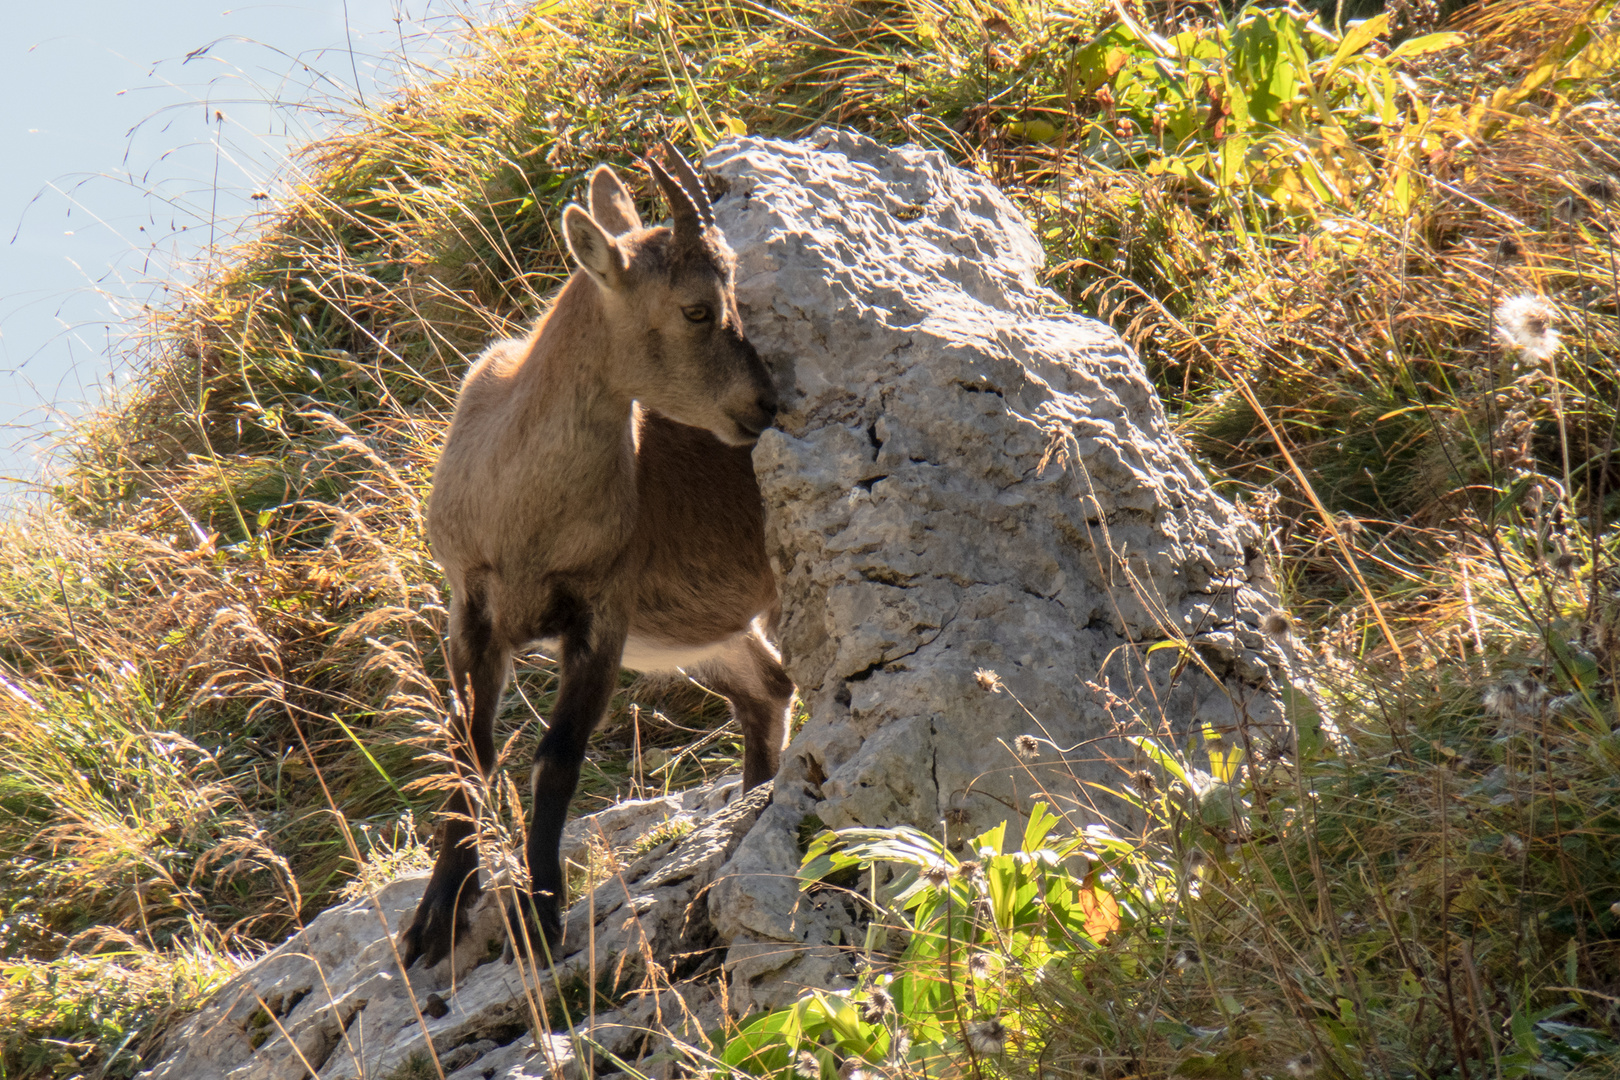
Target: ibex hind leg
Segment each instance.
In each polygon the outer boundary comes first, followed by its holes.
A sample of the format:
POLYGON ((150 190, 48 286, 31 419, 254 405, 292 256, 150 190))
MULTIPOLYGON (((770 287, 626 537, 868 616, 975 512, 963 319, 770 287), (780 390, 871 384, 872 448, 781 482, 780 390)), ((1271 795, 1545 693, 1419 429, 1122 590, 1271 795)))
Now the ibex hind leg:
POLYGON ((787 732, 789 710, 795 687, 782 665, 778 655, 757 626, 731 640, 720 654, 708 660, 693 673, 698 681, 728 699, 744 738, 743 787, 744 791, 775 778, 787 732))
POLYGON ((434 869, 411 923, 399 936, 401 959, 408 969, 420 956, 429 967, 449 956, 457 936, 469 928, 467 912, 482 891, 478 878, 478 855, 469 786, 487 777, 494 764, 493 723, 510 671, 510 652, 493 636, 488 609, 476 595, 465 599, 458 596, 452 601, 449 658, 452 685, 458 709, 451 723, 451 748, 459 781, 447 801, 440 829, 440 847, 434 869))

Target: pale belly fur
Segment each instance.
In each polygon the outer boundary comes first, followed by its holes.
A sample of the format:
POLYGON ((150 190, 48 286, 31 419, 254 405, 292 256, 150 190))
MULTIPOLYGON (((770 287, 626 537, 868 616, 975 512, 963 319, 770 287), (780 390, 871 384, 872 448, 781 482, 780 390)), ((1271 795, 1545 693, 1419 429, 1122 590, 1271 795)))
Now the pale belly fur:
MULTIPOLYGON (((627 640, 620 666, 636 671, 647 673, 672 673, 699 665, 724 653, 733 639, 725 639, 705 645, 671 645, 632 636, 627 640)), ((541 650, 551 656, 559 656, 560 640, 552 637, 536 643, 541 650)))

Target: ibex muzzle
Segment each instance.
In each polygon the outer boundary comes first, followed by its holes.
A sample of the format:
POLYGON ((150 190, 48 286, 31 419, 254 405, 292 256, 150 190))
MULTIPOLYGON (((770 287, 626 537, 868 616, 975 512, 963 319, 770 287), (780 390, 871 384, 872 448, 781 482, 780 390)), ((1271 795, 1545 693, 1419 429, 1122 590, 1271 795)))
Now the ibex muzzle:
MULTIPOLYGON (((533 805, 526 846, 534 921, 552 947, 560 940, 564 881, 557 850, 590 733, 607 710, 621 664, 645 671, 688 671, 729 699, 744 734, 744 787, 756 786, 776 773, 793 688, 764 632, 776 615, 777 589, 763 546, 763 508, 749 448, 775 417, 779 401, 769 373, 742 331, 733 290, 733 262, 696 173, 668 146, 647 165, 674 211, 674 227, 643 229, 624 183, 605 165, 591 176, 590 212, 571 204, 563 214, 564 233, 579 268, 526 341, 497 342, 471 367, 434 478, 428 517, 431 544, 451 586, 449 657, 455 702, 453 752, 464 782, 488 775, 494 764, 493 722, 517 652, 541 641, 561 662, 558 698, 532 767, 533 805)), ((480 889, 466 783, 451 793, 432 878, 400 945, 404 961, 436 963, 448 954, 480 889)))

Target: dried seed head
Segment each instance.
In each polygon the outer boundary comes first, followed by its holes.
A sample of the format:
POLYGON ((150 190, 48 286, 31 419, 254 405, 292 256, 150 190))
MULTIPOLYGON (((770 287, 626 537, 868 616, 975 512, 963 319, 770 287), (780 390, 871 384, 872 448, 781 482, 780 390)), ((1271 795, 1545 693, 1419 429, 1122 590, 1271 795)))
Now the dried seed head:
POLYGON ((1302 1078, 1313 1075, 1316 1070, 1316 1066, 1313 1055, 1308 1051, 1286 1062, 1285 1068, 1293 1077, 1302 1078))
POLYGON ((936 888, 943 888, 949 880, 951 872, 950 868, 943 863, 933 863, 921 870, 921 876, 927 883, 936 888))
POLYGON ((1496 309, 1495 317, 1498 331, 1510 347, 1518 349, 1527 357, 1534 360, 1546 360, 1556 352, 1560 342, 1558 332, 1552 328, 1557 319, 1557 313, 1544 297, 1530 292, 1506 299, 1496 309))
POLYGON ((881 988, 872 988, 861 1010, 862 1019, 869 1023, 879 1023, 894 1011, 894 1004, 892 996, 885 990, 881 988))
POLYGON ((1509 683, 1487 687, 1482 696, 1483 704, 1488 712, 1504 717, 1512 716, 1517 710, 1518 696, 1516 687, 1509 683))
POLYGON ((1560 199, 1553 205, 1552 214, 1555 219, 1568 224, 1575 224, 1587 216, 1587 206, 1584 200, 1570 193, 1560 199))
POLYGON ((1533 711, 1546 699, 1546 687, 1538 680, 1527 676, 1519 679, 1515 686, 1522 710, 1533 711))
POLYGON ((1037 760, 1040 756, 1040 744, 1038 739, 1032 735, 1025 733, 1016 737, 1014 741, 1014 748, 1018 755, 1025 760, 1030 761, 1037 760))
POLYGON ((872 1080, 871 1072, 862 1067, 865 1063, 857 1058, 848 1058, 840 1066, 838 1072, 839 1080, 872 1080))
POLYGON ((973 880, 983 875, 982 866, 977 860, 967 860, 958 865, 956 872, 957 876, 965 880, 973 880))
POLYGON ((1158 783, 1152 773, 1144 769, 1136 771, 1131 778, 1132 786, 1144 797, 1152 796, 1158 783))
POLYGON ((999 675, 991 669, 982 668, 975 671, 975 679, 982 690, 998 694, 1003 688, 1003 684, 999 675))
POLYGON ((964 807, 957 806, 947 809, 943 816, 947 824, 960 827, 968 825, 972 819, 969 810, 964 807))
POLYGON ((1199 963, 1200 955, 1196 947, 1192 946, 1185 946, 1176 952, 1172 958, 1172 967, 1179 973, 1183 973, 1199 963))
POLYGON ((1263 622, 1263 629, 1268 635, 1278 638, 1286 637, 1292 628, 1292 621, 1286 613, 1280 610, 1275 610, 1265 616, 1263 622))
POLYGON ((968 958, 967 969, 970 977, 977 979, 987 979, 994 974, 998 966, 995 961, 989 954, 982 952, 975 952, 968 958))
POLYGON ((969 1044, 975 1053, 988 1056, 999 1055, 1005 1048, 1007 1031, 998 1017, 967 1024, 966 1032, 969 1044))
POLYGON ((1525 848, 1524 840, 1515 834, 1509 833, 1502 836, 1501 848, 1504 854, 1512 858, 1516 858, 1524 852, 1525 848))
POLYGON ((802 1051, 796 1056, 794 1073, 804 1080, 819 1080, 821 1073, 821 1067, 819 1059, 811 1051, 802 1051))

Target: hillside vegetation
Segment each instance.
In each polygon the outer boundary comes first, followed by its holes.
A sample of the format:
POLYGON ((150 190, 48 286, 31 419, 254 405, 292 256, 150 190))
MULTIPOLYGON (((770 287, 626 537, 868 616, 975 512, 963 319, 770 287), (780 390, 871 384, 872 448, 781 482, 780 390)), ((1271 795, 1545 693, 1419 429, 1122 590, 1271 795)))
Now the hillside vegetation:
MULTIPOLYGON (((879 859, 915 864, 892 913, 912 928, 899 968, 916 981, 806 1008, 729 1046, 713 1068, 816 1075, 1259 1076, 1509 1077, 1620 1074, 1620 551, 1619 374, 1620 17, 1609 0, 1482 0, 1444 11, 1410 0, 1359 23, 1347 11, 1076 0, 701 0, 691 3, 543 0, 509 23, 473 28, 443 79, 411 86, 308 150, 273 195, 273 212, 153 322, 137 348, 135 389, 78 428, 46 504, 0 529, 0 1077, 128 1077, 166 1018, 359 883, 424 863, 444 702, 441 581, 426 549, 421 508, 460 372, 489 338, 519 332, 566 276, 556 218, 596 162, 625 165, 666 137, 694 156, 730 132, 795 137, 827 123, 942 149, 1019 201, 1048 250, 1050 285, 1137 344, 1179 430, 1265 533, 1295 621, 1272 628, 1310 641, 1333 740, 1279 762, 1206 761, 1241 812, 1218 820, 1173 752, 1145 742, 1145 768, 1120 780, 1148 823, 1128 835, 1084 840, 1095 873, 1070 882, 1040 859, 947 868, 926 844, 823 839, 809 877, 879 859)), ((737 762, 720 703, 694 687, 628 680, 592 751, 582 805, 695 782, 737 762)), ((528 662, 501 723, 520 764, 550 703, 551 667, 528 662)), ((1026 844, 1067 853, 1080 838, 1033 827, 1026 844)))

